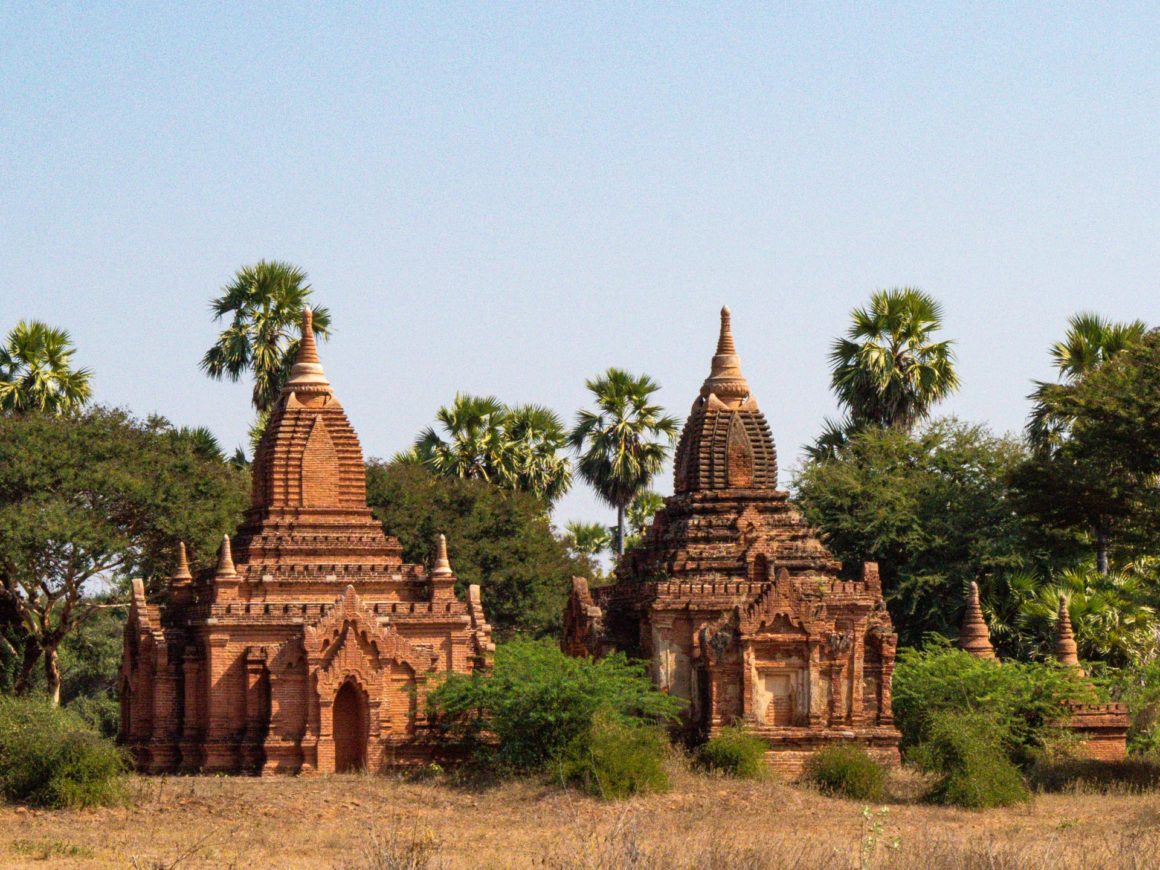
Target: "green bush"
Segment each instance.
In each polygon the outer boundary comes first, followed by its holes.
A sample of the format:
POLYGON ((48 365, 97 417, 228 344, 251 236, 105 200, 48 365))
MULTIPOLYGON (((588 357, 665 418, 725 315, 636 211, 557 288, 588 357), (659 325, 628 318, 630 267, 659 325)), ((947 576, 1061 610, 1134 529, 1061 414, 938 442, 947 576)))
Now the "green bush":
POLYGON ((1067 715, 1060 704, 1065 700, 1096 701, 1095 690, 1075 670, 1052 663, 998 662, 976 658, 961 650, 940 645, 924 650, 906 649, 900 650, 893 680, 893 708, 895 723, 902 733, 903 751, 923 741, 933 720, 945 712, 970 713, 985 711, 1006 754, 1018 765, 1026 767, 1062 736, 1058 722, 1067 715))
POLYGON ((127 767, 124 755, 112 742, 99 736, 77 715, 37 699, 0 698, 0 790, 6 800, 54 808, 91 806, 119 802, 124 796, 121 776, 127 767))
POLYGON ((768 768, 764 758, 769 746, 763 740, 740 727, 728 727, 699 747, 696 756, 696 765, 705 770, 715 771, 739 778, 760 778, 767 774, 768 768))
POLYGON ((676 721, 682 702, 655 689, 643 666, 618 653, 598 660, 568 657, 554 644, 547 641, 517 640, 498 646, 493 668, 470 675, 451 675, 428 696, 429 711, 437 727, 451 738, 468 743, 485 760, 503 768, 527 771, 546 769, 552 762, 559 760, 577 738, 591 730, 596 712, 602 710, 628 724, 662 724, 676 721))
POLYGON ((907 757, 921 769, 939 775, 940 779, 927 797, 931 802, 970 808, 984 808, 1010 805, 1028 799, 1029 795, 1018 769, 1007 756, 1001 742, 1002 729, 992 717, 978 713, 940 712, 930 719, 922 742, 910 750, 907 757))
POLYGON ((1160 659, 1155 659, 1148 663, 1137 667, 1106 671, 1098 677, 1099 681, 1110 689, 1112 695, 1128 705, 1130 716, 1130 725, 1127 738, 1129 752, 1133 754, 1160 756, 1160 659))
POLYGON ((1069 790, 1079 786, 1102 792, 1128 792, 1151 791, 1160 788, 1160 761, 1147 758, 1134 758, 1121 761, 1103 761, 1092 759, 1073 758, 1058 762, 1037 764, 1030 771, 1029 778, 1031 786, 1037 791, 1054 792, 1069 790))
POLYGON ((806 763, 804 780, 815 785, 822 793, 834 796, 866 801, 882 801, 885 796, 885 769, 867 754, 864 748, 854 743, 843 742, 829 746, 813 754, 806 763))
POLYGON ((595 715, 589 728, 571 742, 561 764, 561 776, 564 781, 577 786, 595 796, 608 800, 623 799, 637 794, 662 793, 669 789, 669 780, 664 766, 669 747, 667 738, 661 727, 628 721, 614 713, 602 710, 595 715))

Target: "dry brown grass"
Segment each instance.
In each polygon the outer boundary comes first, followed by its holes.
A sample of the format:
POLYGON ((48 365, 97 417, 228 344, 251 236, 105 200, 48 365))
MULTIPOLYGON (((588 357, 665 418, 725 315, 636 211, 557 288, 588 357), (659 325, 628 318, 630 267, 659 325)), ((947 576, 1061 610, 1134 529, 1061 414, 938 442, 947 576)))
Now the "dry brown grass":
MULTIPOLYGON (((410 782, 398 778, 353 776, 261 779, 202 777, 134 780, 137 802, 125 808, 55 812, 0 808, 0 867, 251 868, 339 867, 354 870, 432 870, 439 868, 541 867, 547 870, 668 870, 765 870, 769 868, 988 868, 1139 868, 1160 866, 1160 794, 1067 794, 1038 796, 1031 804, 1004 810, 973 812, 902 802, 864 812, 862 804, 833 799, 773 781, 743 782, 699 776, 676 764, 671 793, 609 804, 528 780, 466 787, 444 781, 410 782)), ((921 791, 915 780, 897 776, 891 790, 903 796, 921 791)))

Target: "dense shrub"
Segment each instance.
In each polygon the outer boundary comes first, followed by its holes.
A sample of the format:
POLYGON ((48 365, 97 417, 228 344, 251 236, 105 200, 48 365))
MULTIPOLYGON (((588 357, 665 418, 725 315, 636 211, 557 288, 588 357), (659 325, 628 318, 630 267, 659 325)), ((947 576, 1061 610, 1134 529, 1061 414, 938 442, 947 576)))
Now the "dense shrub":
POLYGON ((49 705, 40 699, 0 698, 0 789, 7 800, 49 807, 80 807, 117 802, 123 797, 121 775, 127 769, 123 753, 108 740, 99 736, 75 714, 49 705))
POLYGON ((926 738, 931 722, 945 712, 971 713, 985 710, 1004 752, 1019 766, 1027 765, 1064 737, 1058 723, 1065 714, 1060 702, 1068 699, 1086 701, 1095 700, 1095 690, 1073 669, 1049 663, 1007 661, 1000 666, 997 662, 976 658, 961 650, 937 644, 928 650, 905 649, 900 651, 893 681, 893 709, 895 721, 902 734, 902 748, 906 750, 926 738))
POLYGON ((1160 756, 1160 658, 1138 667, 1107 671, 1099 676, 1099 681, 1108 687, 1113 696, 1127 704, 1130 714, 1130 725, 1128 733, 1128 749, 1130 753, 1160 756))
POLYGON ((571 742, 561 763, 561 776, 564 781, 577 786, 589 793, 606 800, 623 799, 637 794, 660 793, 669 790, 669 780, 664 766, 669 748, 667 737, 661 727, 631 721, 605 710, 596 712, 588 729, 571 742))
POLYGON ((1134 758, 1121 761, 1103 761, 1092 759, 1073 758, 1057 762, 1036 764, 1030 771, 1029 778, 1032 788, 1039 791, 1054 792, 1083 787, 1103 792, 1132 791, 1149 791, 1160 788, 1160 761, 1147 758, 1134 758))
POLYGON ((869 756, 862 747, 852 743, 843 742, 829 746, 815 753, 808 759, 805 770, 805 780, 815 785, 822 793, 834 796, 867 801, 881 801, 885 796, 885 771, 882 766, 869 756))
POLYGON ((765 756, 768 746, 762 739, 739 727, 730 727, 725 729, 698 748, 696 756, 696 765, 705 770, 715 771, 739 778, 760 778, 768 772, 765 756))
POLYGON ((453 738, 466 741, 487 759, 509 769, 528 770, 546 769, 550 762, 557 761, 577 738, 590 731, 597 710, 626 724, 674 722, 683 702, 656 690, 642 665, 616 653, 598 660, 565 656, 552 642, 517 640, 498 646, 493 668, 470 675, 451 675, 428 696, 429 710, 437 727, 453 738))
POLYGON ((981 713, 939 712, 928 721, 923 741, 908 752, 908 759, 922 769, 939 775, 940 779, 928 796, 932 802, 972 808, 1005 806, 1028 799, 1029 795, 1017 767, 1009 760, 1000 740, 1001 729, 992 717, 981 713))

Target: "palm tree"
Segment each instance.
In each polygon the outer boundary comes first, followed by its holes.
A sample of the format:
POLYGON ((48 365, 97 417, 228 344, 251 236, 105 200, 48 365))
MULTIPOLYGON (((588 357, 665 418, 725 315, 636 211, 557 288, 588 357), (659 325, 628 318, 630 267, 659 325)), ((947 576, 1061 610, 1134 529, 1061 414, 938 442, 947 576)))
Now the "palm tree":
MULTIPOLYGON (((1050 353, 1061 380, 1057 383, 1035 381, 1035 391, 1029 396, 1033 404, 1027 427, 1028 442, 1040 458, 1051 460, 1059 456, 1058 452, 1068 439, 1075 418, 1066 409, 1068 398, 1077 382, 1141 340, 1149 329, 1143 321, 1117 322, 1107 320, 1092 312, 1082 312, 1070 317, 1064 339, 1051 347, 1050 353)), ((1106 575, 1110 570, 1108 554, 1113 522, 1101 515, 1095 519, 1093 533, 1095 538, 1097 571, 1106 575)))
POLYGON ((942 307, 928 294, 912 287, 875 291, 867 308, 855 308, 851 314, 853 322, 845 337, 835 340, 831 353, 832 386, 840 402, 848 410, 852 427, 856 429, 868 425, 900 428, 908 431, 919 421, 927 417, 932 407, 959 387, 951 341, 934 341, 932 335, 941 327, 942 307))
POLYGON ((413 449, 424 464, 438 474, 445 476, 499 482, 503 479, 503 465, 504 423, 507 412, 507 407, 494 396, 481 397, 457 393, 452 404, 438 408, 436 419, 442 430, 443 436, 433 427, 427 427, 417 438, 413 449))
POLYGON ((551 504, 568 491, 572 481, 572 467, 570 458, 562 453, 568 444, 568 435, 559 416, 553 411, 541 405, 525 404, 508 409, 503 422, 504 446, 501 463, 505 476, 514 488, 532 493, 551 504))
POLYGON ((1049 351, 1062 383, 1036 382, 1036 388, 1031 396, 1033 408, 1028 425, 1028 436, 1033 448, 1042 453, 1051 453, 1063 442, 1072 422, 1070 418, 1057 410, 1058 402, 1067 392, 1066 388, 1140 340, 1149 331, 1144 321, 1117 322, 1106 320, 1092 312, 1082 312, 1069 318, 1065 339, 1054 344, 1049 351))
POLYGON ((421 433, 410 450, 396 455, 396 461, 420 463, 440 475, 483 480, 515 490, 532 493, 550 505, 569 489, 572 477, 571 460, 560 454, 567 444, 567 434, 558 415, 547 407, 531 404, 509 407, 493 396, 480 397, 458 393, 451 405, 442 407, 435 413, 441 432, 430 426, 421 433))
MULTIPOLYGON (((229 319, 229 324, 202 358, 201 367, 211 378, 238 381, 245 372, 252 372, 254 380, 252 402, 258 412, 269 412, 273 407, 287 379, 297 353, 300 336, 299 330, 303 309, 309 305, 312 290, 303 271, 289 263, 264 260, 238 270, 232 283, 223 288, 222 295, 210 303, 215 320, 229 319)), ((316 337, 327 338, 331 321, 329 310, 311 305, 313 314, 313 327, 316 337)))
POLYGON ((585 383, 596 400, 596 410, 580 410, 570 440, 579 457, 578 472, 596 491, 600 498, 617 510, 617 553, 623 555, 625 539, 625 511, 634 498, 645 489, 660 470, 677 435, 679 423, 675 417, 665 415, 662 407, 650 402, 651 396, 659 390, 659 385, 646 375, 634 376, 620 369, 610 368, 606 373, 585 383))
POLYGON ((565 546, 575 554, 591 558, 595 558, 611 547, 612 537, 607 527, 599 523, 589 523, 578 521, 570 521, 565 526, 565 532, 563 539, 565 546))
POLYGON ((91 372, 86 368, 72 369, 71 359, 75 352, 67 331, 50 327, 39 321, 22 321, 9 332, 4 344, 0 348, 0 411, 11 413, 43 412, 68 413, 82 408, 91 397, 91 372))

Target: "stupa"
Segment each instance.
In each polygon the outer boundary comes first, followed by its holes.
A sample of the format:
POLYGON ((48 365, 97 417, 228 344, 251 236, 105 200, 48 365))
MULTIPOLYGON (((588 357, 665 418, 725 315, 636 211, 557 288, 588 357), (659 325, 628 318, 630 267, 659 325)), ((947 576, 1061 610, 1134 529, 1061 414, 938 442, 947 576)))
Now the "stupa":
POLYGON ((897 763, 899 735, 891 716, 891 681, 897 640, 882 594, 876 562, 864 562, 847 575, 777 484, 777 456, 770 429, 742 371, 733 338, 730 311, 722 311, 717 352, 685 425, 676 453, 674 492, 654 518, 641 544, 621 558, 613 585, 590 590, 585 580, 577 579, 565 612, 564 650, 574 655, 599 655, 618 649, 650 661, 653 679, 660 689, 686 700, 685 731, 691 741, 701 740, 739 724, 768 741, 772 765, 793 775, 813 751, 838 741, 855 741, 885 762, 897 763))
POLYGON ((367 506, 364 465, 359 441, 322 370, 307 308, 298 356, 256 451, 252 467, 252 502, 235 537, 223 539, 216 568, 191 576, 183 544, 163 603, 147 601, 143 582, 134 581, 121 670, 121 738, 143 771, 275 772, 371 770, 426 761, 450 749, 427 732, 423 697, 433 676, 486 667, 493 648, 477 585, 469 588, 465 602, 455 595, 456 578, 440 535, 432 570, 403 563, 400 542, 386 534, 367 506))

